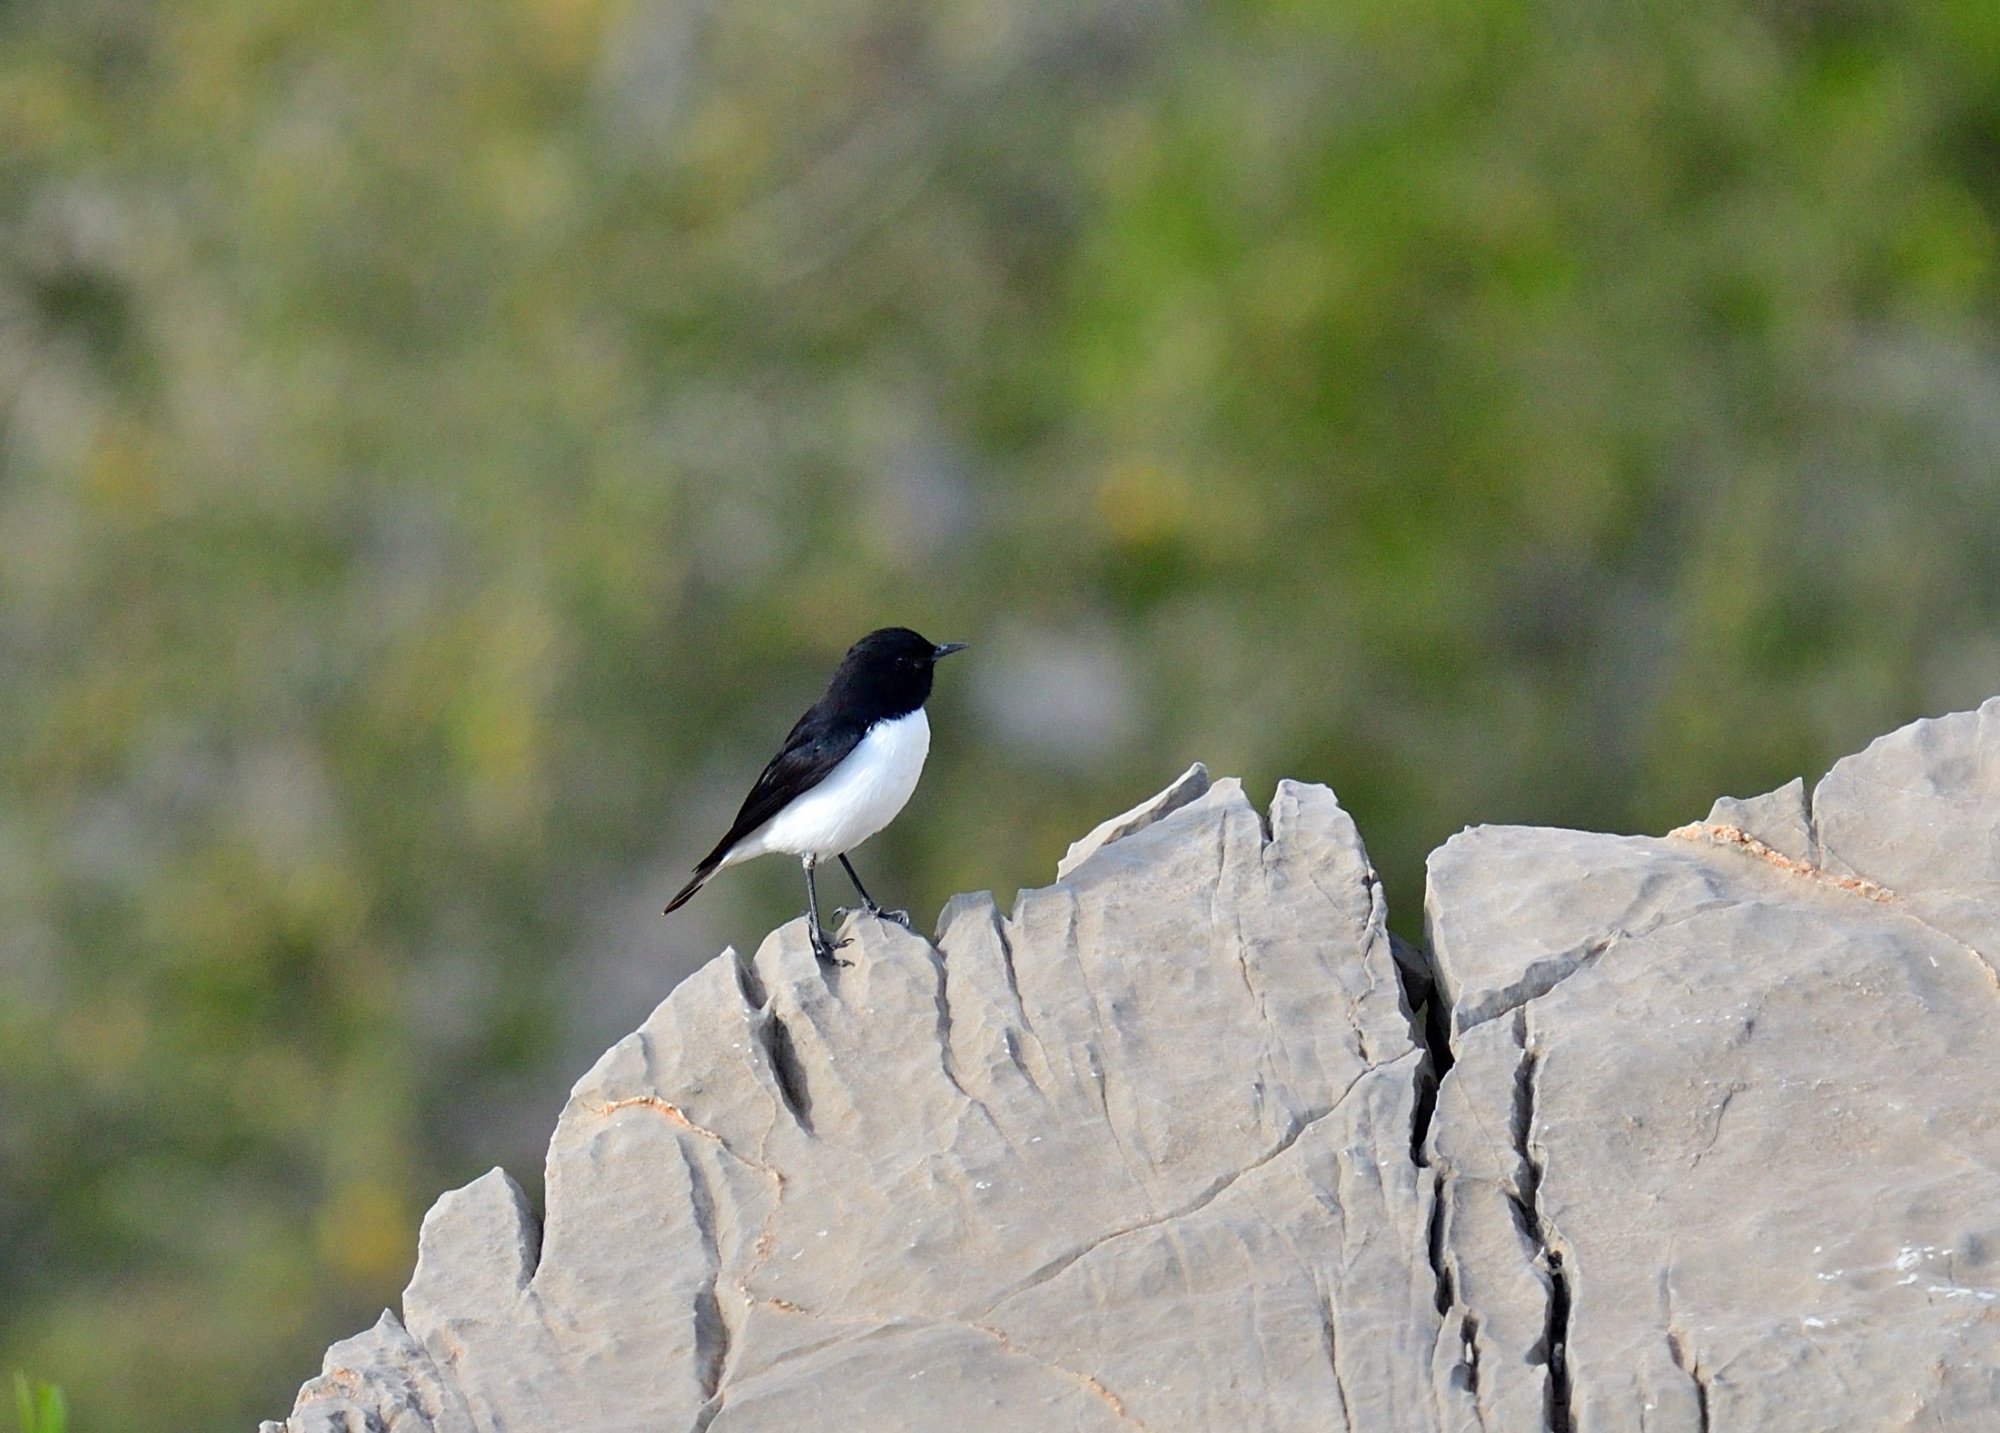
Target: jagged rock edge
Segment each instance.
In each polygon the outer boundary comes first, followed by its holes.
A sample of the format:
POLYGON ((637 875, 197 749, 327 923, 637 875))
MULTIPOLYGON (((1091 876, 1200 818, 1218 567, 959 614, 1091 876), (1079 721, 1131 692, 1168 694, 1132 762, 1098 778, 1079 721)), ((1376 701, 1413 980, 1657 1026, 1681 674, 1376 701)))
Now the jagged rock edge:
MULTIPOLYGON (((991 1335, 1008 1350, 1073 1379, 1106 1403, 1121 1420, 1145 1427, 1124 1409, 1122 1401, 1096 1377, 1032 1355, 1012 1344, 1001 1332, 982 1322, 1008 1301, 1059 1276, 1068 1269, 1115 1240, 1169 1225, 1205 1210, 1242 1179, 1283 1157, 1314 1127, 1337 1112, 1368 1075, 1410 1060, 1415 1080, 1423 1062, 1424 1046, 1417 1020, 1405 996, 1402 1006, 1415 1048, 1393 1061, 1379 1062, 1364 1059, 1363 1067, 1327 1107, 1302 1112, 1290 1130, 1272 1147, 1241 1166, 1218 1177, 1205 1191, 1175 1210, 1104 1233, 1077 1250, 1053 1260, 989 1302, 974 1320, 912 1320, 908 1318, 863 1317, 832 1321, 839 1330, 779 1357, 763 1370, 764 1374, 811 1351, 819 1351, 884 1328, 910 1326, 963 1327, 991 1335)), ((786 1090, 779 1053, 768 1033, 774 1027, 783 1030, 761 980, 750 961, 736 961, 738 988, 747 1005, 757 995, 763 1002, 752 1009, 753 1031, 759 1033, 781 1101, 809 1136, 809 1095, 799 1098, 806 1116, 793 1106, 795 1096, 786 1090)), ((992 1113, 965 1089, 951 1063, 947 964, 937 942, 904 929, 924 947, 937 979, 934 996, 938 1009, 936 1032, 943 1075, 969 1107, 978 1109, 991 1124, 992 1113)), ((1149 818, 1118 832, 1095 849, 1171 819, 1217 788, 1207 782, 1206 769, 1197 763, 1161 796, 1176 795, 1185 790, 1191 778, 1199 777, 1202 786, 1181 800, 1161 808, 1159 796, 1135 809, 1149 818)), ((1388 945, 1386 894, 1362 844, 1363 881, 1370 898, 1370 912, 1356 956, 1362 956, 1379 941, 1388 945)), ((1026 1027, 1027 1019, 1006 927, 1012 916, 1002 917, 996 907, 990 907, 996 934, 1001 946, 1008 985, 1026 1027)), ((614 1108, 633 1103, 652 1105, 692 1133, 707 1135, 725 1152, 741 1159, 720 1137, 693 1125, 669 1101, 646 1099, 620 1102, 614 1108)), ((701 1433, 728 1402, 726 1367, 722 1381, 703 1404, 692 1433, 701 1433)), ((1259 817, 1259 852, 1268 848, 1274 839, 1271 812, 1259 809, 1238 790, 1239 797, 1259 817)), ((1090 1001, 1096 1035, 1108 1029, 1096 992, 1084 976, 1084 987, 1090 1001)), ((775 1302, 757 1297, 748 1287, 750 1277, 763 1261, 761 1257, 735 1281, 746 1300, 752 1304, 775 1302)), ((1102 1101, 1102 1063, 1093 1038, 1084 1043, 1091 1072, 1099 1078, 1102 1101)), ((1106 1102, 1103 1109, 1106 1128, 1123 1154, 1123 1144, 1106 1102)), ((810 1310, 790 1309, 824 1321, 827 1316, 810 1310)), ((1268 1015, 1259 999, 1260 1022, 1268 1026, 1268 1015)), ((1217 880, 1226 866, 1226 860, 1218 865, 1217 880)), ((761 1169, 768 1176, 777 1177, 775 1170, 761 1169)), ((1128 813, 1107 826, 1133 815, 1128 813)))
MULTIPOLYGON (((1425 1147, 1442 1082, 1451 1065, 1450 1031, 1460 1034, 1508 1014, 1515 1014, 1522 1058, 1516 1077, 1515 1149, 1526 1175, 1515 1201, 1522 1231, 1536 1249, 1536 1270, 1549 1290, 1542 1344, 1547 1370, 1545 1420, 1549 1433, 1572 1433, 1575 1425, 1573 1373, 1568 1364, 1569 1322, 1574 1299, 1573 1272, 1563 1260, 1560 1236, 1540 1209, 1539 1189, 1547 1167, 1533 1152, 1534 1085, 1541 1060, 1527 1045, 1529 1009, 1573 975, 1592 967, 1612 947, 1733 904, 1719 897, 1632 929, 1621 929, 1529 964, 1521 979, 1479 1000, 1473 1017, 1459 1024, 1462 1002, 1448 999, 1441 1040, 1430 1030, 1412 1030, 1432 1064, 1442 1066, 1426 1090, 1421 1084, 1413 1113, 1411 1159, 1432 1174, 1432 1200, 1425 1244, 1441 1318, 1458 1306, 1456 1281, 1448 1265, 1449 1179, 1431 1166, 1425 1147)), ((1862 874, 1822 840, 1819 821, 1820 786, 1815 786, 1805 804, 1811 862, 1786 856, 1739 827, 1696 822, 1671 830, 1666 838, 1693 841, 1715 850, 1732 850, 1817 884, 1885 906, 1969 953, 2000 992, 2000 969, 1972 944, 1910 911, 1894 891, 1862 874), (1841 860, 1858 873, 1845 878, 1826 868, 1828 858, 1841 860)), ((1470 1393, 1477 1396, 1477 1311, 1466 1305, 1460 1311, 1462 1355, 1470 1393)), ((1702 1433, 1709 1427, 1709 1387, 1699 1362, 1686 1363, 1679 1341, 1669 1338, 1672 1359, 1695 1383, 1702 1433)), ((1414 949, 1433 999, 1445 999, 1428 945, 1414 949)), ((1397 963, 1408 1006, 1418 977, 1400 959, 1397 963)))
MULTIPOLYGON (((697 1359, 702 1365, 703 1398, 691 1427, 695 1433, 708 1428, 728 1401, 728 1364, 733 1361, 735 1336, 721 1299, 719 1244, 713 1233, 715 1189, 694 1150, 693 1140, 704 1141, 716 1151, 773 1183, 773 1199, 753 1245, 749 1265, 731 1280, 747 1305, 766 1304, 800 1313, 810 1313, 779 1300, 761 1298, 749 1289, 750 1281, 768 1257, 772 1227, 785 1193, 783 1175, 767 1164, 738 1151, 725 1137, 694 1122, 675 1102, 652 1094, 596 1101, 580 1100, 575 1107, 606 1120, 628 1109, 642 1107, 675 1126, 677 1149, 686 1165, 690 1182, 690 1216, 708 1249, 713 1277, 694 1295, 699 1305, 705 1294, 714 1306, 707 1311, 697 1307, 697 1359), (713 1325, 706 1340, 699 1336, 704 1320, 713 1325), (705 1199, 711 1204, 705 1221, 700 1207, 705 1199)), ((1363 863, 1363 881, 1370 898, 1370 911, 1355 954, 1364 958, 1380 942, 1386 945, 1398 974, 1402 1008, 1414 1048, 1390 1061, 1363 1060, 1363 1068, 1328 1106, 1299 1112, 1294 1124, 1275 1145, 1217 1180, 1193 1200, 1168 1213, 1106 1233, 1053 1268, 1041 1269, 1032 1279, 994 1300, 991 1309, 1053 1277, 1115 1240, 1194 1216, 1222 1197, 1242 1179, 1286 1156, 1308 1132, 1340 1110, 1364 1079, 1409 1060, 1419 1090, 1428 1052, 1405 981, 1408 971, 1394 962, 1395 944, 1387 929, 1385 894, 1356 831, 1363 863)), ((777 1013, 777 1005, 752 959, 741 956, 732 947, 719 955, 730 964, 735 989, 745 1008, 746 1027, 777 1101, 810 1137, 810 1093, 800 1078, 795 1054, 788 1057, 789 1032, 777 1013)), ((994 1337, 1010 1352, 1066 1376, 1104 1402, 1121 1420, 1144 1427, 1124 1409, 1122 1402, 1094 1376, 1039 1358, 1015 1347, 1001 1331, 976 1322, 897 1319, 893 1320, 839 1320, 850 1328, 790 1351, 772 1363, 772 1369, 808 1352, 850 1340, 862 1329, 917 1324, 964 1327, 994 1337)), ((1148 812, 1148 819, 1110 838, 1119 839, 1165 821, 1209 792, 1205 770, 1197 764, 1163 795, 1174 794, 1194 777, 1203 778, 1203 785, 1174 804, 1148 812)), ((946 998, 942 953, 932 941, 923 941, 939 977, 939 1035, 948 1078, 969 1104, 976 1104, 949 1067, 949 1010, 946 998)), ((1034 1036, 1021 995, 1006 918, 991 907, 991 916, 1001 945, 1007 981, 1028 1035, 1034 1036)), ((1274 841, 1272 813, 1245 802, 1258 817, 1261 850, 1274 841)), ((643 1046, 651 1044, 651 1033, 643 1028, 633 1033, 643 1046)), ((431 1421, 449 1410, 425 1408, 422 1413, 431 1421)), ((426 1364, 430 1353, 405 1333, 426 1364)), ((384 1319, 401 1332, 400 1322, 386 1310, 384 1319)), ((414 1366, 399 1370, 407 1381, 418 1372, 414 1366)), ((1268 1025, 1269 1016, 1259 1000, 1260 1020, 1268 1025)), ((1093 1012, 1100 1010, 1095 992, 1090 990, 1093 1012)), ((445 1383, 446 1397, 455 1396, 455 1388, 445 1383)), ((1117 1135, 1106 1108, 1107 1129, 1117 1135)), ((1102 1067, 1090 1046, 1093 1068, 1102 1067)), ((1106 1027, 1100 1013, 1095 1021, 1100 1031, 1106 1027)), ((1357 1039, 1366 1047, 1357 1024, 1357 1039)), ((410 1396, 421 1397, 413 1385, 410 1396)), ((283 1430, 289 1423, 271 1425, 283 1430)))

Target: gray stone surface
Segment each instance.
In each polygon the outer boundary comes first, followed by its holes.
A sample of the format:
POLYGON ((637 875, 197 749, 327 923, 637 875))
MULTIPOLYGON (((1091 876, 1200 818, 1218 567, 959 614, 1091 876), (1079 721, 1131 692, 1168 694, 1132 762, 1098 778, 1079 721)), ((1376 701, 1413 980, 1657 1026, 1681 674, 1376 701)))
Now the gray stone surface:
POLYGON ((1714 827, 1732 827, 1779 854, 1807 865, 1820 864, 1808 796, 1802 779, 1796 778, 1766 795, 1747 799, 1719 797, 1704 824, 1714 827))
POLYGON ((1056 868, 1058 881, 1066 878, 1101 848, 1156 822, 1206 793, 1212 785, 1205 765, 1197 762, 1157 794, 1133 808, 1100 824, 1078 841, 1071 844, 1056 868))
POLYGON ((1989 961, 2000 886, 2000 702, 1976 712, 1912 725, 1836 765, 1805 805, 1801 787, 1717 806, 1709 821, 1654 840, 1535 829, 1467 831, 1432 857, 1428 915, 1439 984, 1453 995, 1456 1064, 1444 1079, 1427 1145, 1438 1182, 1441 1260, 1453 1296, 1435 1374, 1455 1427, 1501 1429, 1988 1429, 2000 1427, 2000 997, 1989 961))
POLYGON ((456 1387, 442 1375, 423 1347, 407 1333, 393 1313, 385 1311, 373 1328, 332 1346, 324 1358, 321 1375, 303 1385, 290 1419, 284 1423, 265 1421, 259 1433, 434 1433, 472 1433, 476 1427, 456 1387))
MULTIPOLYGON (((852 920, 847 970, 819 967, 794 922, 746 961, 728 953, 688 980, 575 1087, 548 1155, 546 1228, 538 1235, 518 1190, 499 1170, 440 1200, 424 1223, 418 1266, 403 1303, 413 1370, 439 1372, 480 1430, 772 1429, 1076 1428, 1324 1429, 1343 1406, 1360 1427, 1431 1427, 1428 1363, 1438 1321, 1427 1263, 1424 1175, 1409 1157, 1419 1061, 1386 936, 1382 895, 1351 822, 1324 788, 1281 785, 1266 825, 1232 780, 1212 784, 1198 767, 1162 796, 1079 842, 1056 886, 1023 893, 1010 916, 979 895, 947 906, 935 945, 879 920, 852 920)), ((297 1427, 327 1404, 302 1400, 297 1427)))
POLYGON ((982 895, 948 905, 935 942, 857 917, 848 970, 821 970, 795 922, 746 960, 728 952, 686 982, 576 1086, 549 1150, 545 1228, 500 1170, 442 1198, 426 1220, 403 1315, 333 1348, 283 1430, 316 1430, 836 1429, 1467 1430, 1988 1430, 2000 1427, 2000 831, 2000 703, 1892 733, 1806 788, 1717 802, 1707 820, 1658 838, 1490 826, 1463 832, 1431 857, 1426 950, 1390 945, 1381 895, 1352 824, 1324 789, 1282 784, 1266 824, 1238 788, 1199 769, 1075 845, 1051 888, 1025 892, 1005 917, 982 895), (1415 1038, 1404 992, 1434 999, 1431 1051, 1415 1038))

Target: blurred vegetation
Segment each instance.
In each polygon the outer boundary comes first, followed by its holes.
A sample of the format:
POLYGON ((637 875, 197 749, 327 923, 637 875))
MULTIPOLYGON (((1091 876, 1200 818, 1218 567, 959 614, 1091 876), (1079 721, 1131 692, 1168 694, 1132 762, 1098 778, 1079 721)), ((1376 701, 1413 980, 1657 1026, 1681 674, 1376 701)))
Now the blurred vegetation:
POLYGON ((1201 757, 1265 797, 1279 775, 1330 781, 1362 823, 1406 933, 1420 922, 1423 853, 1467 822, 1524 820, 1655 831, 1827 763, 1882 729, 2000 691, 2000 7, 1987 0, 1260 1, 940 0, 14 0, 0 9, 0 1356, 60 1378, 93 1431, 239 1429, 282 1412, 322 1349, 396 1297, 429 1199, 499 1158, 528 1180, 566 1082, 700 959, 795 912, 797 873, 774 862, 732 873, 671 922, 656 913, 848 640, 887 621, 976 645, 941 674, 932 770, 906 818, 860 856, 875 891, 926 913, 954 889, 1043 883, 1064 843, 1201 757))
POLYGON ((20 1433, 65 1433, 67 1423, 65 1399, 60 1388, 47 1384, 31 1383, 24 1374, 16 1372, 13 1378, 17 1425, 20 1433))

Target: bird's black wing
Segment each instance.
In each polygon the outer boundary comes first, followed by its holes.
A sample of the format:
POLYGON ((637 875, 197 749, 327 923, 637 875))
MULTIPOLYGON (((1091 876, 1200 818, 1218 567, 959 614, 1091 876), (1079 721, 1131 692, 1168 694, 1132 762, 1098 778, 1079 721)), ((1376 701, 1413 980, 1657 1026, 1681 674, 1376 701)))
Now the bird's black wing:
POLYGON ((867 730, 863 723, 837 718, 815 703, 795 725, 779 751, 753 785, 728 832, 694 870, 694 879, 665 907, 669 913, 692 896, 718 868, 730 849, 782 810, 790 802, 819 783, 855 749, 867 730))
POLYGON ((732 846, 764 824, 794 799, 812 789, 857 747, 866 731, 860 723, 830 718, 816 706, 800 718, 778 753, 755 781, 730 829, 702 864, 718 862, 732 846))

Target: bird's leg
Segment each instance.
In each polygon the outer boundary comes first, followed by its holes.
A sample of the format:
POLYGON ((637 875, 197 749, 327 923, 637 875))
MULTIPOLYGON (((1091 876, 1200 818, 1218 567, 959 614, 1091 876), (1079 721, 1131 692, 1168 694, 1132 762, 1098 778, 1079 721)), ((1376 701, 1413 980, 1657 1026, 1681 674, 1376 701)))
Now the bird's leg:
POLYGON ((875 915, 881 910, 866 891, 851 863, 843 852, 837 858, 862 902, 862 908, 867 914, 875 915))
POLYGON ((809 853, 802 857, 808 893, 809 936, 816 959, 822 964, 834 966, 846 966, 851 963, 834 956, 833 952, 845 944, 846 940, 830 938, 822 929, 818 913, 815 882, 816 856, 809 853))
POLYGON ((848 858, 843 852, 838 858, 850 881, 861 898, 863 910, 868 914, 908 927, 911 919, 906 911, 888 911, 878 906, 865 890, 848 858))

